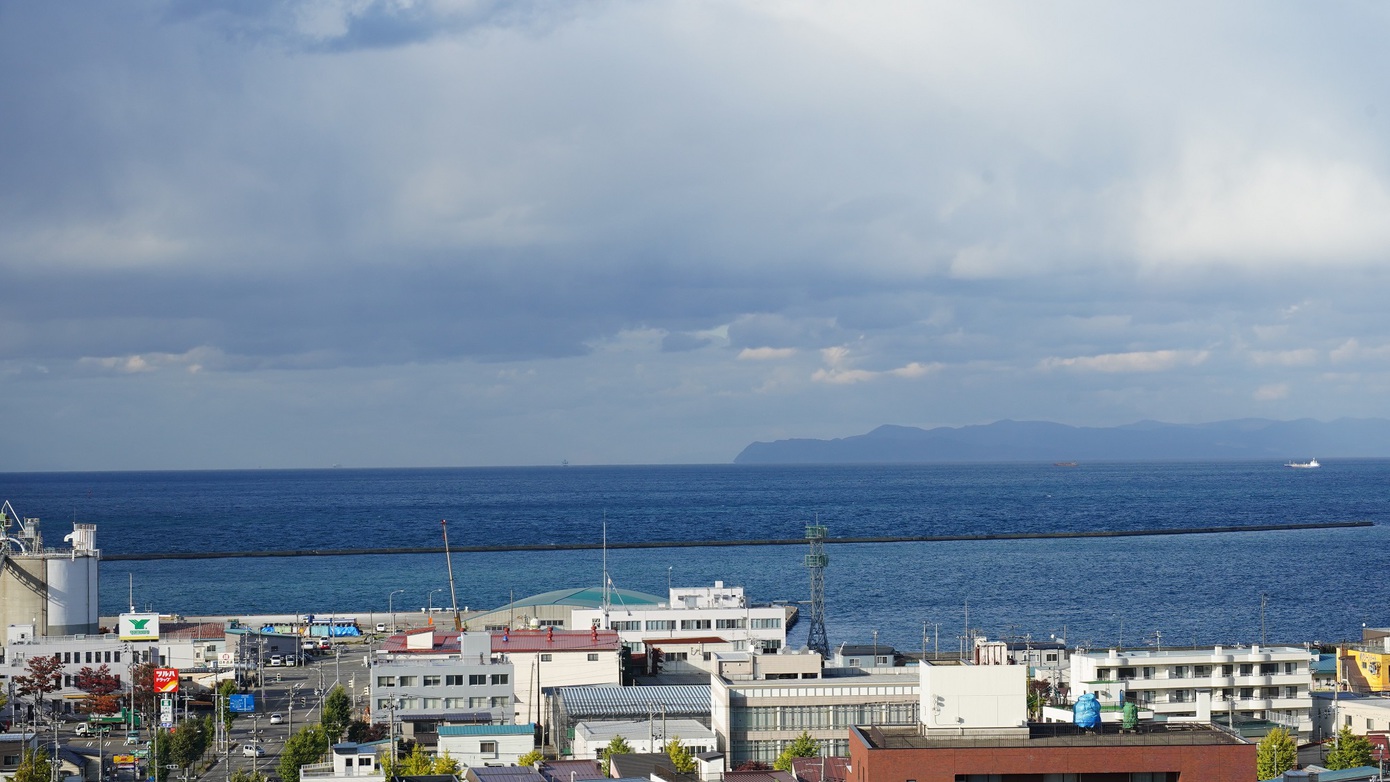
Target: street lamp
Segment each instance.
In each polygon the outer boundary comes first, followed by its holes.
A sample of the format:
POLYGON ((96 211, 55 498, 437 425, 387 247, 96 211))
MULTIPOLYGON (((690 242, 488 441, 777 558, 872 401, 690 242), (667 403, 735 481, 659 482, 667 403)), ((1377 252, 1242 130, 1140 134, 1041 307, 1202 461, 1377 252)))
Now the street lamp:
POLYGON ((432 601, 432 597, 434 593, 442 591, 442 588, 438 588, 431 590, 428 594, 428 611, 432 613, 433 608, 432 601))
POLYGON ((402 593, 406 590, 403 589, 392 590, 388 595, 388 611, 391 615, 392 625, 392 631, 395 631, 396 627, 396 618, 393 605, 393 599, 395 594, 402 593))

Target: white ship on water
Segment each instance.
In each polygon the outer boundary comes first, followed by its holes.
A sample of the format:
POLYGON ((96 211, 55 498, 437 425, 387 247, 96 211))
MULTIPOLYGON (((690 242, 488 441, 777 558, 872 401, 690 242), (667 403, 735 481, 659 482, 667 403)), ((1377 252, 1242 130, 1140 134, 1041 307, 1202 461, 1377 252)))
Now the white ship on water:
POLYGON ((1307 462, 1288 462, 1285 466, 1290 468, 1305 469, 1311 469, 1320 467, 1319 461, 1315 458, 1307 462))

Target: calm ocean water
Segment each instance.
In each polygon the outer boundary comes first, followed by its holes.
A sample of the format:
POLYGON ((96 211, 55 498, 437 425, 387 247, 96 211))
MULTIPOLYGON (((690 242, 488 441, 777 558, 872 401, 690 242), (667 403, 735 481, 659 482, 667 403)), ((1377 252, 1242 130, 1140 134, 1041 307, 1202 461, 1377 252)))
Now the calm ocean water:
MULTIPOLYGON (((924 624, 943 650, 956 648, 969 604, 969 625, 992 635, 1066 636, 1072 643, 1249 643, 1261 640, 1260 595, 1268 595, 1264 628, 1270 643, 1358 638, 1362 624, 1389 625, 1381 577, 1390 563, 1390 526, 1385 523, 1390 460, 1331 460, 1318 470, 1292 470, 1273 463, 1165 463, 1080 465, 722 466, 0 474, 0 495, 24 515, 42 517, 49 545, 57 545, 74 520, 98 524, 98 543, 105 553, 438 546, 445 517, 453 544, 599 542, 605 517, 610 541, 795 538, 816 518, 838 536, 1114 530, 1361 520, 1376 522, 1371 528, 1110 539, 1047 540, 827 546, 827 628, 832 643, 878 640, 910 649, 921 648, 924 624)), ((181 614, 384 612, 392 589, 398 611, 447 602, 449 592, 443 554, 102 563, 102 612, 123 611, 132 574, 137 605, 181 614)), ((608 556, 615 585, 664 595, 669 577, 676 585, 741 584, 754 600, 805 600, 809 590, 800 546, 613 551, 608 556)), ((454 555, 460 603, 479 609, 550 589, 599 584, 602 565, 599 551, 454 555)), ((794 643, 804 642, 805 622, 793 632, 794 643)))

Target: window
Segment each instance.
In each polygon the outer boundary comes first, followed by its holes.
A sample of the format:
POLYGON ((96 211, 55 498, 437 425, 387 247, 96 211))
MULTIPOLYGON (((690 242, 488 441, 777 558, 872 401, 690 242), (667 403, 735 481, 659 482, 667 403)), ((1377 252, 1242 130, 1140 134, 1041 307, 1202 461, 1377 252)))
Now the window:
POLYGON ((1221 675, 1224 677, 1229 677, 1233 675, 1234 671, 1234 665, 1227 664, 1222 666, 1222 671, 1221 675))
POLYGON ((441 675, 424 675, 422 678, 422 685, 428 687, 440 686, 441 682, 441 675))
POLYGON ((553 660, 553 655, 550 653, 540 653, 540 662, 549 662, 553 660))
POLYGON ((592 662, 597 662, 599 659, 599 653, 587 653, 587 661, 592 662))
POLYGON ((1296 663, 1290 662, 1286 662, 1284 665, 1284 674, 1289 675, 1295 674, 1297 668, 1296 663))
POLYGON ((468 682, 469 686, 482 686, 487 684, 487 674, 470 674, 468 677, 468 682))
POLYGON ((1241 664, 1239 674, 1241 676, 1248 676, 1252 675, 1253 671, 1253 665, 1248 663, 1244 664, 1241 664))
POLYGON ((497 742, 493 741, 480 741, 479 749, 479 753, 483 755, 496 756, 497 754, 497 742))
POLYGON ((664 652, 663 656, 666 661, 684 661, 688 660, 688 652, 664 652))
POLYGON ((509 674, 491 674, 491 685, 504 685, 509 683, 509 674))
POLYGON ((377 687, 396 687, 396 677, 392 676, 377 676, 377 687))
POLYGON ((93 654, 91 651, 85 652, 85 663, 92 663, 93 659, 92 658, 93 654))
POLYGON ((736 619, 717 619, 715 623, 716 629, 739 629, 745 627, 745 620, 741 618, 736 619))
POLYGON ((1240 688, 1240 698, 1243 700, 1249 700, 1254 698, 1254 688, 1248 687, 1240 688))
POLYGON ((1197 665, 1193 667, 1193 676, 1199 678, 1204 678, 1212 676, 1213 666, 1209 665, 1197 665))
POLYGON ((1156 671, 1155 667, 1142 667, 1142 679, 1153 679, 1156 671))
POLYGON ((754 629, 780 629, 782 626, 782 618, 755 618, 751 620, 751 627, 754 629))
POLYGON ((509 704, 509 698, 502 696, 498 696, 490 698, 490 704, 491 708, 506 708, 509 704))
POLYGON ((1295 686, 1286 686, 1284 689, 1284 698, 1289 699, 1294 699, 1298 697, 1298 688, 1295 686))
POLYGON ((445 675, 445 686, 462 686, 464 683, 464 675, 445 675))
POLYGON ((1260 666, 1260 675, 1275 675, 1278 671, 1278 664, 1274 663, 1262 663, 1260 666))
POLYGON ((675 630, 675 620, 646 620, 646 630, 650 631, 657 630, 675 630))
POLYGON ((377 700, 377 706, 379 710, 387 710, 391 708, 392 703, 391 699, 387 698, 382 698, 377 700))
POLYGON ((1187 678, 1189 674, 1189 670, 1187 666, 1175 666, 1172 671, 1171 678, 1187 678))
POLYGON ((121 651, 118 650, 114 652, 113 659, 115 663, 121 663, 121 651))
POLYGON ((403 675, 399 677, 399 687, 412 687, 417 686, 418 677, 413 675, 403 675))
POLYGON ((1047 652, 1044 656, 1044 661, 1047 662, 1054 662, 1054 663, 1058 661, 1058 654, 1055 652, 1047 652))
POLYGON ((557 627, 564 628, 565 620, 543 619, 538 621, 537 627, 557 627))
POLYGON ((357 765, 360 767, 371 767, 373 763, 373 758, 369 756, 359 756, 357 759, 357 765))
POLYGON ((1118 678, 1121 680, 1129 680, 1135 678, 1135 668, 1128 667, 1118 669, 1118 678))
POLYGON ((468 708, 479 709, 484 709, 488 707, 488 698, 484 697, 472 697, 468 698, 468 708))
POLYGON ((104 652, 104 662, 108 663, 112 662, 112 652, 108 650, 104 652))
POLYGON ((641 631, 642 627, 642 621, 615 621, 611 623, 612 629, 619 632, 641 631))
POLYGON ((488 632, 502 632, 508 630, 509 626, 505 624, 497 624, 493 625, 485 625, 484 629, 488 632))
POLYGON ((421 698, 421 707, 425 709, 438 709, 442 706, 440 698, 427 698, 421 698))
POLYGON ((712 625, 711 620, 705 619, 696 619, 694 620, 681 620, 680 625, 680 630, 705 630, 710 629, 712 625))

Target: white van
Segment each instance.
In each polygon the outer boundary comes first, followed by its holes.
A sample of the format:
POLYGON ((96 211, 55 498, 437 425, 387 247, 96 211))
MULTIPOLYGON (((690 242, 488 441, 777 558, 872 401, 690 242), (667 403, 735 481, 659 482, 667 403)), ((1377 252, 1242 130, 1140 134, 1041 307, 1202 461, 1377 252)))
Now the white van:
POLYGON ((284 656, 276 654, 271 656, 268 664, 272 667, 279 667, 284 665, 284 656))

